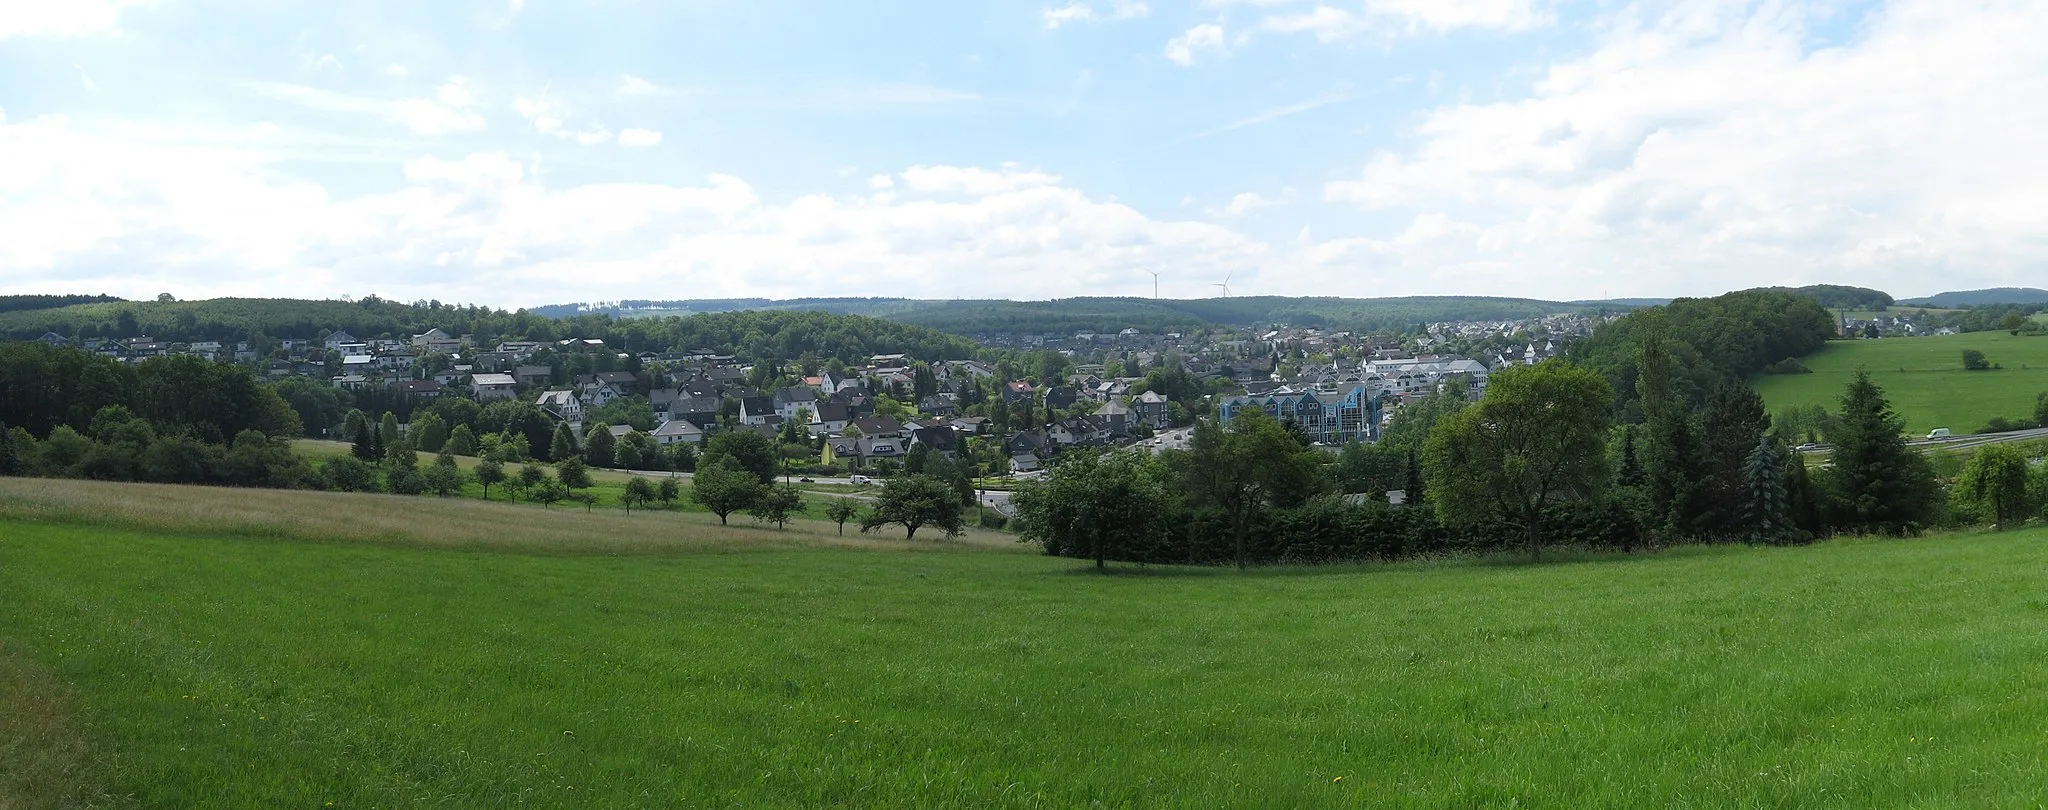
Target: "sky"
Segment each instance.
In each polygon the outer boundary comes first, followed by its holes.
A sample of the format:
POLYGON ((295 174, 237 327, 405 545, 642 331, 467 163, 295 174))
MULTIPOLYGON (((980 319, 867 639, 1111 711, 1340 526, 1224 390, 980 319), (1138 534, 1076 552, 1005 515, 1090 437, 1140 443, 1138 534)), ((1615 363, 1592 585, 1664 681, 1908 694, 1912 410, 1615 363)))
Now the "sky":
POLYGON ((2040 0, 1061 0, 1038 2, 931 0, 419 0, 301 3, 278 0, 0 0, 0 293, 391 298, 513 306, 627 299, 843 296, 1034 299, 1154 293, 1180 299, 1232 295, 1495 295, 1554 299, 1706 295, 1766 284, 1853 283, 1905 296, 1992 286, 2048 286, 2048 2, 2040 0))

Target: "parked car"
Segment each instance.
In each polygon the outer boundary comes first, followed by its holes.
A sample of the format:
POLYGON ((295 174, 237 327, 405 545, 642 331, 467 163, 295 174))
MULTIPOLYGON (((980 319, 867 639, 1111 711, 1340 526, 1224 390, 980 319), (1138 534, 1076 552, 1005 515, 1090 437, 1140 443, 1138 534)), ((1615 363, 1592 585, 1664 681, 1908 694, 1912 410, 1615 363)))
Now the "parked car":
POLYGON ((802 477, 797 480, 801 483, 815 483, 813 479, 808 477, 802 477))
POLYGON ((859 474, 852 474, 849 479, 852 484, 868 484, 872 482, 872 479, 867 476, 859 474))
POLYGON ((1936 428, 1929 432, 1926 438, 1930 440, 1948 438, 1952 435, 1950 428, 1936 428))

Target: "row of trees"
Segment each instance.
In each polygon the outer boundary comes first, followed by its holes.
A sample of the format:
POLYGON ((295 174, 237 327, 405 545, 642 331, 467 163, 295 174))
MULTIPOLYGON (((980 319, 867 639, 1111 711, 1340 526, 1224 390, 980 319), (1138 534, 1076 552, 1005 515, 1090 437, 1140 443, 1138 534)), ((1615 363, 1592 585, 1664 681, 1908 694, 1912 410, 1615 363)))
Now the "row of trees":
MULTIPOLYGON (((1187 451, 1072 459, 1017 495, 1021 533, 1051 554, 1144 562, 1269 562, 1396 557, 1445 551, 1519 547, 1534 556, 1556 544, 1632 549, 1688 542, 1796 543, 1835 532, 1894 534, 1916 533, 1941 518, 1942 489, 1925 459, 1907 448, 1899 420, 1868 376, 1859 374, 1845 391, 1838 414, 1832 463, 1813 471, 1772 427, 1758 396, 1738 379, 1716 387, 1705 408, 1690 407, 1677 394, 1675 359, 1654 335, 1639 347, 1634 378, 1641 393, 1641 423, 1613 426, 1614 391, 1602 373, 1564 361, 1502 370, 1475 404, 1450 394, 1428 400, 1388 431, 1387 450, 1352 449, 1335 458, 1312 448, 1298 430, 1251 411, 1227 428, 1199 425, 1187 451), (1396 506, 1346 485, 1398 476, 1406 504, 1396 506)), ((1966 480, 1964 503, 1986 502, 1990 511, 2032 508, 2016 496, 2009 464, 1966 480)))

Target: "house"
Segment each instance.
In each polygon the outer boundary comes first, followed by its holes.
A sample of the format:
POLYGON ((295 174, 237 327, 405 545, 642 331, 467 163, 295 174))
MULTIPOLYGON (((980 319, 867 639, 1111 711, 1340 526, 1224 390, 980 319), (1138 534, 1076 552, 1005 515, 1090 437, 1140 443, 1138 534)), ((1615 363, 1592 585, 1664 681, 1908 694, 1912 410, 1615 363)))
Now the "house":
POLYGON ((588 390, 593 390, 602 385, 611 385, 624 395, 631 395, 642 391, 642 384, 639 376, 632 372, 602 372, 592 375, 578 376, 577 384, 588 390))
POLYGON ((359 390, 367 385, 368 378, 359 374, 345 374, 333 378, 332 382, 335 387, 350 390, 359 390))
POLYGON ((421 399, 434 399, 440 397, 444 392, 443 385, 433 380, 405 380, 396 384, 394 388, 398 393, 415 397, 421 399))
POLYGON ((376 355, 372 362, 374 368, 389 372, 402 372, 410 370, 416 361, 415 356, 408 352, 400 351, 376 355))
POLYGON ((670 419, 686 419, 701 426, 715 424, 721 409, 722 401, 717 397, 680 396, 671 403, 667 416, 670 419))
POLYGON ((780 420, 780 416, 775 408, 773 396, 749 396, 740 398, 739 424, 744 425, 767 425, 771 417, 780 420))
POLYGON ((600 407, 613 401, 628 396, 627 392, 614 383, 608 382, 600 382, 584 387, 582 397, 591 407, 600 407))
POLYGON ((1046 432, 1053 442, 1062 446, 1085 445, 1095 445, 1108 443, 1111 437, 1111 432, 1106 421, 1093 416, 1078 416, 1062 420, 1049 427, 1046 432))
POLYGON ((541 393, 536 400, 536 405, 557 418, 575 425, 582 424, 585 409, 582 400, 572 390, 556 390, 541 393))
POLYGON ((680 444, 701 444, 704 439, 704 431, 693 422, 683 419, 671 419, 661 425, 651 434, 658 444, 664 447, 680 444))
POLYGON ((57 334, 53 332, 46 332, 36 340, 52 346, 66 346, 70 345, 69 339, 57 334))
POLYGON ((323 342, 326 348, 332 351, 338 351, 344 346, 361 343, 361 341, 345 331, 335 331, 327 336, 323 342))
POLYGON ((411 342, 415 349, 423 350, 427 349, 428 345, 437 342, 452 341, 452 337, 439 328, 435 327, 422 334, 413 336, 411 342))
POLYGON ((343 357, 342 366, 344 373, 349 374, 367 375, 367 373, 376 368, 374 356, 368 355, 349 355, 343 357))
POLYGON ((972 436, 985 435, 990 432, 990 420, 985 417, 960 417, 952 420, 951 424, 958 431, 966 435, 972 436))
POLYGON ((516 395, 517 383, 511 375, 499 373, 473 374, 470 383, 473 395, 480 402, 511 399, 516 395))
POLYGON ((957 453, 961 444, 960 435, 949 425, 935 427, 921 427, 911 432, 910 441, 911 446, 922 445, 930 447, 932 451, 950 456, 957 453))
POLYGON ((1128 433, 1134 426, 1136 422, 1131 408, 1123 403, 1112 400, 1099 407, 1094 415, 1109 423, 1113 431, 1120 435, 1128 433))
POLYGON ((1130 407, 1131 417, 1137 423, 1154 430, 1162 429, 1170 423, 1170 402, 1165 396, 1157 392, 1146 391, 1132 401, 1130 407))
POLYGON ((930 395, 920 400, 918 406, 921 412, 938 416, 950 416, 958 414, 960 410, 957 393, 944 392, 930 395))
POLYGON ((1079 394, 1074 388, 1063 386, 1048 389, 1045 394, 1045 406, 1052 410, 1071 408, 1079 399, 1079 394))
POLYGON ((1036 391, 1028 381, 1018 380, 1006 383, 1003 387, 1002 392, 1003 401, 1007 404, 1012 404, 1021 401, 1030 401, 1035 399, 1036 391))
POLYGON ((815 389, 803 386, 792 386, 777 391, 773 398, 774 411, 788 421, 796 419, 799 411, 815 413, 818 407, 818 397, 815 389))
POLYGON ((553 369, 548 366, 520 365, 515 367, 512 374, 519 385, 526 387, 536 387, 548 385, 553 379, 553 369))
POLYGON ((882 416, 870 416, 853 419, 851 425, 862 437, 889 437, 900 438, 903 434, 903 426, 893 418, 882 416))
POLYGON ((837 435, 846 430, 852 418, 846 405, 832 402, 819 403, 817 409, 812 415, 809 431, 812 435, 837 435))
POLYGON ((445 387, 454 385, 467 375, 467 367, 453 366, 433 373, 431 378, 445 387))

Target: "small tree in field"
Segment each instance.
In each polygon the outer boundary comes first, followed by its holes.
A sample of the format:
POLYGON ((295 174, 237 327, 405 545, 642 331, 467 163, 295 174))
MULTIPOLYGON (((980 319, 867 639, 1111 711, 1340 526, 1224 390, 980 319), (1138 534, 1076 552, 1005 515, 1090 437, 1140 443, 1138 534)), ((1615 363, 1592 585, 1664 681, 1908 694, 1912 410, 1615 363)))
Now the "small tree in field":
POLYGON ((1984 446, 1967 464, 1956 484, 1960 496, 1978 505, 2000 530, 2012 528, 2024 522, 2033 505, 2028 488, 2029 471, 2027 461, 2021 453, 2004 444, 1984 446))
POLYGON ((843 536, 845 524, 859 515, 860 507, 851 499, 839 497, 826 506, 825 515, 837 525, 839 534, 843 536))
POLYGON ((436 463, 428 467, 422 475, 426 490, 440 497, 449 497, 460 493, 465 477, 461 470, 451 460, 448 464, 436 463))
MULTIPOLYGON (((530 489, 529 497, 534 501, 548 507, 570 497, 568 489, 560 481, 544 477, 541 481, 530 489)), ((536 467, 531 469, 540 469, 536 467)))
POLYGON ((791 519, 804 508, 804 503, 798 490, 787 485, 768 485, 748 508, 748 513, 758 521, 775 524, 780 528, 786 528, 791 519))
POLYGON ((504 483, 507 477, 502 462, 495 459, 483 459, 476 467, 474 474, 476 479, 483 487, 485 500, 489 500, 489 490, 492 485, 504 483))
POLYGON ((675 478, 664 478, 657 489, 656 497, 665 509, 671 506, 680 498, 680 486, 675 478))
POLYGON ((863 533, 891 524, 902 525, 906 530, 906 539, 913 539, 919 529, 928 525, 938 528, 949 537, 960 535, 965 529, 957 494, 949 485, 925 475, 905 475, 890 479, 877 496, 874 506, 862 521, 861 528, 863 533))
POLYGON ((730 514, 750 506, 760 495, 764 486, 755 473, 738 466, 728 458, 718 458, 700 465, 694 477, 691 495, 693 500, 719 516, 721 525, 725 525, 730 514))
POLYGON ((563 459, 557 463, 557 477, 563 485, 573 490, 587 489, 593 485, 589 474, 587 465, 579 458, 573 455, 563 459))
POLYGON ((519 492, 532 493, 539 489, 543 483, 550 480, 545 468, 537 464, 526 464, 521 466, 519 473, 510 486, 514 486, 519 492))
POLYGON ((636 476, 627 482, 621 495, 621 502, 629 514, 636 506, 643 507, 656 497, 655 488, 648 480, 642 477, 636 476))
POLYGON ((1972 349, 1962 351, 1963 366, 1966 370, 1975 371, 1990 370, 1992 366, 1983 351, 1972 349))

